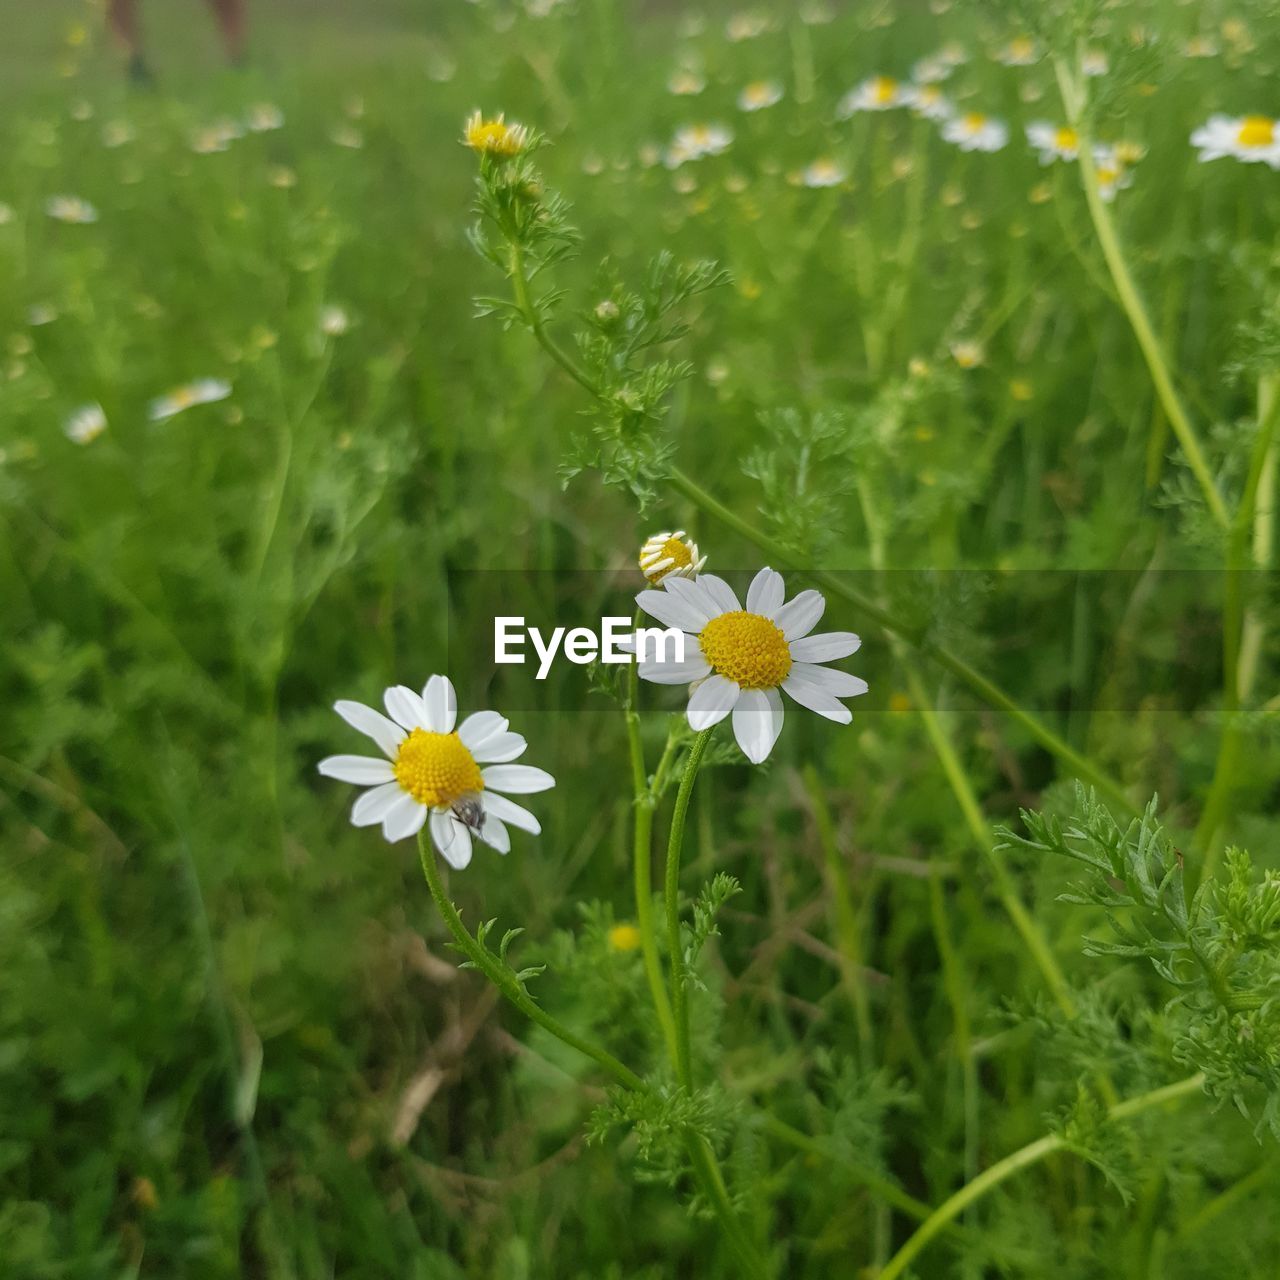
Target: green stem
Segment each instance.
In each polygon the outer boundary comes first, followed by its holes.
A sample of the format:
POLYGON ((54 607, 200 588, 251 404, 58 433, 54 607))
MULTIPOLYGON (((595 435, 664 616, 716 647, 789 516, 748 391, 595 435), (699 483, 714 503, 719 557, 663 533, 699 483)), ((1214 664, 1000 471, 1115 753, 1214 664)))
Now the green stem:
POLYGON ((767 1269, 756 1247, 744 1230, 733 1206, 712 1149, 704 1137, 692 1131, 686 1131, 686 1145, 695 1174, 729 1244, 748 1276, 756 1280, 764 1280, 767 1269))
POLYGON ((686 817, 695 779, 713 728, 699 731, 690 746, 678 790, 669 833, 665 873, 665 901, 668 947, 672 973, 673 1007, 676 1032, 676 1066, 678 1079, 685 1088, 692 1088, 692 1072, 687 991, 687 976, 681 937, 679 905, 679 879, 681 854, 686 817))
MULTIPOLYGON (((1069 1148, 1066 1139, 1057 1134, 1050 1134, 1020 1149, 983 1172, 947 1199, 913 1234, 879 1274, 876 1280, 895 1280, 939 1232, 971 1205, 1013 1175, 1039 1162, 1052 1153, 1069 1148)), ((1108 1109, 1109 1120, 1125 1119, 1155 1107, 1178 1100, 1203 1088, 1204 1077, 1201 1072, 1183 1080, 1115 1105, 1108 1109)))
POLYGON ((1088 209, 1110 274, 1121 303, 1145 359, 1154 387, 1215 522, 1225 532, 1232 523, 1189 417, 1174 386, 1169 367, 1123 253, 1108 206, 1101 197, 1090 137, 1084 127, 1084 91, 1065 61, 1058 57, 1053 64, 1068 122, 1078 135, 1079 164, 1088 209))
POLYGON ((439 873, 437 854, 425 831, 419 831, 418 844, 421 864, 427 884, 447 927, 467 959, 495 985, 503 996, 526 1016, 563 1042, 596 1062, 622 1086, 636 1092, 648 1092, 649 1085, 606 1050, 585 1040, 545 1011, 525 991, 509 968, 472 936, 463 923, 457 910, 448 897, 439 873))

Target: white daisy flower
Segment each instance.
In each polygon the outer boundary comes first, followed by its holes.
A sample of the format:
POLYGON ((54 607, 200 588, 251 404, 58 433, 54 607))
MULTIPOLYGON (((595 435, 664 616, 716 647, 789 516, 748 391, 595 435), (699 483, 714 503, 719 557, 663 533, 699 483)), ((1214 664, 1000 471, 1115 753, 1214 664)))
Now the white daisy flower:
POLYGON ((92 403, 80 407, 73 411, 65 421, 63 429, 65 434, 72 442, 82 445, 89 444, 106 430, 108 425, 105 413, 100 404, 92 403))
POLYGON ((728 40, 735 43, 759 37, 769 31, 770 25, 767 15, 757 12, 740 12, 730 17, 726 24, 725 35, 728 40))
POLYGON ((728 583, 714 575, 700 575, 696 581, 668 576, 661 589, 639 592, 637 605, 664 625, 685 631, 684 661, 642 661, 638 665, 639 676, 654 683, 692 685, 687 714, 690 726, 700 732, 732 714, 734 737, 749 760, 757 764, 767 758, 781 731, 784 715, 780 689, 804 707, 839 723, 849 723, 853 714, 839 699, 866 693, 868 685, 858 677, 819 664, 847 657, 859 649, 860 637, 846 631, 811 636, 826 606, 820 592, 807 589, 786 603, 783 576, 765 567, 755 576, 748 590, 745 611, 728 583))
POLYGON ((697 544, 692 539, 687 539, 683 529, 672 532, 660 532, 648 538, 641 549, 639 556, 639 567, 650 583, 656 585, 668 576, 694 578, 706 563, 706 556, 699 556, 697 544))
POLYGON ((858 84, 843 97, 837 105, 836 113, 838 119, 846 119, 857 113, 865 111, 882 111, 907 105, 908 96, 900 82, 888 76, 876 75, 858 84))
POLYGON ((908 103, 914 112, 924 118, 935 121, 944 121, 952 117, 955 109, 952 103, 935 84, 927 83, 909 87, 905 92, 908 103))
POLYGON ((320 330, 325 336, 334 337, 341 336, 347 333, 350 325, 350 320, 347 312, 341 305, 331 304, 322 308, 320 315, 320 330))
POLYGON ((1203 162, 1226 157, 1230 157, 1241 161, 1266 163, 1273 168, 1280 168, 1280 121, 1260 115, 1236 117, 1215 114, 1191 135, 1191 144, 1200 150, 1199 160, 1203 162))
POLYGON ((673 169, 686 162, 721 154, 731 145, 734 136, 731 130, 720 124, 696 124, 683 126, 677 130, 664 158, 666 166, 673 169))
POLYGON ((941 52, 920 59, 914 64, 911 71, 911 78, 918 85, 935 84, 943 82, 952 75, 955 64, 941 52))
POLYGON ((847 179, 847 171, 834 160, 824 157, 809 164, 800 174, 800 181, 804 186, 817 189, 837 186, 847 179))
POLYGON ((187 383, 152 401, 149 410, 149 419, 154 422, 165 420, 189 408, 219 401, 230 396, 232 389, 230 384, 223 379, 207 378, 187 383))
POLYGON ((945 122, 941 130, 942 137, 962 150, 992 152, 1000 150, 1007 145, 1009 136, 1008 128, 1001 120, 975 112, 970 112, 945 122))
POLYGON ((1069 126, 1060 126, 1044 121, 1034 121, 1026 126, 1025 132, 1028 141, 1038 152, 1041 165, 1048 165, 1057 160, 1071 161, 1078 158, 1080 139, 1077 130, 1069 126))
POLYGON ((776 104, 783 98, 783 87, 776 81, 762 80, 749 83, 740 92, 737 99, 738 108, 745 112, 755 112, 776 104))
POLYGON ((979 342, 971 340, 958 340, 950 343, 950 352, 957 365, 963 369, 972 369, 977 367, 985 361, 985 350, 979 342))
POLYGON ((1094 148, 1093 155, 1100 196, 1103 201, 1109 203, 1113 201, 1119 190, 1127 188, 1132 185, 1133 180, 1132 173, 1122 161, 1118 147, 1109 145, 1101 145, 1094 148))
POLYGON ((677 96, 695 96, 702 93, 706 87, 706 79, 700 72, 686 68, 681 68, 673 72, 667 82, 667 88, 670 93, 677 96))
POLYGON ((284 114, 276 105, 269 103, 257 103, 250 108, 246 121, 248 129, 252 132, 258 133, 278 130, 284 126, 284 114))
POLYGON ((56 195, 48 198, 45 203, 45 210, 48 216, 64 223, 77 224, 90 224, 98 221, 98 213, 92 204, 78 197, 69 195, 56 195))
POLYGON ((1083 55, 1081 61, 1081 70, 1086 77, 1101 77, 1107 75, 1110 69, 1109 59, 1104 51, 1094 49, 1086 51, 1083 55))
POLYGON ((464 869, 471 861, 473 835, 504 855, 510 848, 509 824, 537 836, 541 829, 537 817, 501 793, 532 794, 554 787, 554 777, 539 768, 511 763, 526 751, 526 739, 508 730, 509 721, 491 709, 473 713, 456 726, 456 693, 447 676, 431 675, 420 695, 405 686, 388 687, 383 696, 389 718, 360 702, 338 701, 334 708, 345 721, 372 739, 383 756, 338 755, 319 762, 320 774, 369 788, 357 798, 350 816, 355 826, 381 825, 385 839, 394 843, 415 834, 426 824, 438 850, 454 869, 464 869))
POLYGON ((1012 40, 993 55, 996 60, 1007 66, 1025 66, 1032 65, 1039 60, 1039 50, 1035 42, 1027 36, 1021 36, 1012 40))

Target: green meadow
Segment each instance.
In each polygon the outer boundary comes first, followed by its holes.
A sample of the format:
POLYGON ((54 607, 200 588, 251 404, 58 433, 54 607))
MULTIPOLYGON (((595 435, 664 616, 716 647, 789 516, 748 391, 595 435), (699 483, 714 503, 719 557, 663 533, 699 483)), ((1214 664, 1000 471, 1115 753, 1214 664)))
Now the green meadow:
POLYGON ((248 64, 224 66, 211 13, 195 0, 140 4, 154 85, 131 85, 98 3, 0 1, 0 1280, 855 1278, 859 1280, 1249 1280, 1276 1275, 1280 1235, 1280 545, 1280 29, 1270 0, 858 0, 685 5, 627 0, 250 0, 248 64), (555 657, 544 678, 489 651, 495 616, 569 627, 632 614, 693 644, 680 671, 555 657))

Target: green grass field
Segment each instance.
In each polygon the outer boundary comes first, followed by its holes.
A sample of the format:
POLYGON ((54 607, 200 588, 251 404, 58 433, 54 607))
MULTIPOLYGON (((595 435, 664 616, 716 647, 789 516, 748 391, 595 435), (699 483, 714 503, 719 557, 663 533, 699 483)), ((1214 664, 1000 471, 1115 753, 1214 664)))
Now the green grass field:
POLYGON ((1242 1280, 1280 1275, 1280 608, 1275 507, 1280 490, 1280 33, 1270 0, 766 3, 747 10, 595 0, 250 0, 250 63, 224 67, 211 15, 195 0, 143 3, 154 88, 130 87, 98 4, 0 3, 0 1280, 203 1277, 629 1280, 633 1277, 1242 1280), (461 714, 497 708, 556 786, 516 797, 541 823, 455 869, 435 849, 472 791, 475 747, 415 701, 375 777, 424 826, 419 845, 350 823, 353 789, 316 766, 369 747, 331 708, 437 674, 453 679, 461 714), (605 664, 501 667, 488 647, 495 615, 572 625, 634 610, 645 539, 678 528, 708 557, 700 577, 656 582, 639 604, 697 614, 694 697, 605 664), (858 632, 862 648, 827 659, 746 588, 764 565, 826 599, 819 632, 858 632), (793 681, 819 660, 849 709, 793 681), (707 732, 698 710, 729 686, 736 710, 707 732), (716 574, 747 604, 716 623, 716 574), (463 128, 474 109, 531 132, 463 128))

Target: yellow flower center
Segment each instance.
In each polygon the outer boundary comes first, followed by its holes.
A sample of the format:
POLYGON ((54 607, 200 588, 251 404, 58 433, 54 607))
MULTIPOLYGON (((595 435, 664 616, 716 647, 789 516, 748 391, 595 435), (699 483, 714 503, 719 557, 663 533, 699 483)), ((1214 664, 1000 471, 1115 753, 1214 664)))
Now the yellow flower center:
POLYGON ((635 925, 627 923, 615 924, 608 932, 607 938, 610 948, 616 951, 629 951, 637 949, 641 945, 642 938, 639 930, 635 925))
POLYGON ((710 620, 699 635, 702 652, 714 671, 746 689, 766 689, 778 687, 787 676, 792 664, 790 650, 782 631, 769 619, 761 615, 744 611, 733 611, 718 616, 710 620))
POLYGON ((656 583, 674 571, 685 568, 692 563, 692 554, 685 541, 672 536, 662 545, 658 559, 658 564, 668 559, 672 562, 659 570, 646 572, 646 576, 651 583, 656 583))
POLYGON ((481 791, 484 786, 480 768, 456 732, 447 734, 434 733, 415 728, 401 744, 393 768, 396 780, 402 789, 423 805, 438 808, 452 805, 464 796, 481 791))
POLYGON ((1259 116, 1249 116, 1243 120, 1238 133, 1238 144, 1247 147, 1261 147, 1270 146, 1275 139, 1275 122, 1270 118, 1259 116))
POLYGON ((893 101, 897 92, 897 82, 889 77, 880 76, 875 78, 873 85, 873 98, 879 104, 886 104, 893 101))
POLYGON ((1018 37, 1013 40, 1008 47, 1009 54, 1016 58, 1028 58, 1033 55, 1035 46, 1032 40, 1027 37, 1018 37))
POLYGON ((478 152, 505 157, 517 155, 523 150, 525 143, 525 131, 517 126, 510 126, 501 119, 487 121, 479 118, 473 118, 466 123, 465 144, 478 152))
POLYGON ((982 113, 967 113, 963 121, 966 129, 971 133, 975 133, 979 131, 984 127, 987 118, 982 113))
POLYGON ((1120 171, 1114 167, 1104 166, 1097 169, 1097 176, 1100 184, 1104 186, 1109 186, 1115 184, 1120 176, 1120 171))
POLYGON ((1056 146, 1063 151, 1077 149, 1079 144, 1078 132, 1072 127, 1061 127, 1056 130, 1054 136, 1056 146))

